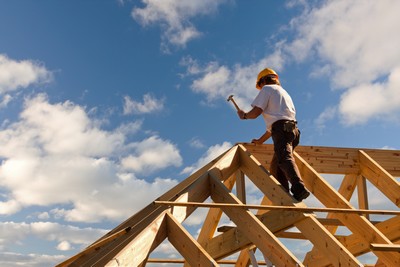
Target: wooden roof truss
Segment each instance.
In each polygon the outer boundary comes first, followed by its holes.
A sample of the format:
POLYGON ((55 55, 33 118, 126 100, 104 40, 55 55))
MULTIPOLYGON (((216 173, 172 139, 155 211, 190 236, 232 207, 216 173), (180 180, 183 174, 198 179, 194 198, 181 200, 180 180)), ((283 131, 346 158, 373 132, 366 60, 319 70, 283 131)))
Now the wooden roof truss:
POLYGON ((219 266, 226 263, 235 266, 264 265, 273 266, 364 266, 357 257, 372 252, 377 258, 376 266, 400 266, 400 245, 396 243, 400 238, 400 185, 396 178, 400 176, 400 151, 345 148, 313 147, 301 146, 296 149, 295 158, 306 186, 312 194, 323 206, 319 208, 310 208, 303 202, 296 202, 268 171, 273 152, 272 145, 237 144, 193 174, 81 252, 57 266, 145 266, 149 263, 166 262, 179 263, 183 266, 219 266), (394 203, 395 210, 369 210, 367 181, 386 196, 388 202, 394 203), (208 212, 197 239, 184 228, 183 223, 197 208, 207 208, 208 212), (285 245, 282 238, 309 240, 313 246, 301 261, 285 245), (152 253, 166 239, 181 255, 183 259, 156 259, 151 257, 152 253), (262 202, 256 205, 246 204, 245 179, 250 180, 264 195, 262 202), (340 187, 336 189, 323 178, 322 174, 344 174, 340 187), (236 225, 227 227, 220 227, 221 233, 217 230, 223 213, 236 225), (369 219, 371 214, 384 214, 387 219, 376 222, 369 219), (346 227, 351 234, 345 236, 337 234, 338 226, 346 227), (358 209, 350 204, 350 200, 356 191, 358 199, 358 209), (255 250, 264 257, 260 260, 255 257, 255 250), (286 230, 297 228, 296 232, 286 230), (318 216, 324 211, 325 217, 318 216))

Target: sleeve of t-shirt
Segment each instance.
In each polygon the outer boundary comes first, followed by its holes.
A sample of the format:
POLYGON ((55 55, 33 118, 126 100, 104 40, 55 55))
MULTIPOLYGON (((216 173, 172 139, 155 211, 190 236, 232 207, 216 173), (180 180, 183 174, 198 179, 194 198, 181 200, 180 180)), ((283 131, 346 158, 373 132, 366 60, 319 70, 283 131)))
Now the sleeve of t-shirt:
POLYGON ((262 109, 263 111, 267 108, 269 99, 269 93, 265 90, 260 90, 258 94, 254 100, 253 101, 251 105, 253 107, 258 107, 262 109))

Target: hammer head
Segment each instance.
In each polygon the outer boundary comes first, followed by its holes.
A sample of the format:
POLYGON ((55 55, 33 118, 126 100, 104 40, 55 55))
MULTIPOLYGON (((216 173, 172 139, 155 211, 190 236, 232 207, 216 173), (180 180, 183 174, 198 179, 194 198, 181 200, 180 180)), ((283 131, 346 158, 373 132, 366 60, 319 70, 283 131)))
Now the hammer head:
POLYGON ((233 94, 231 95, 227 98, 228 103, 231 99, 232 101, 232 99, 234 95, 233 94))

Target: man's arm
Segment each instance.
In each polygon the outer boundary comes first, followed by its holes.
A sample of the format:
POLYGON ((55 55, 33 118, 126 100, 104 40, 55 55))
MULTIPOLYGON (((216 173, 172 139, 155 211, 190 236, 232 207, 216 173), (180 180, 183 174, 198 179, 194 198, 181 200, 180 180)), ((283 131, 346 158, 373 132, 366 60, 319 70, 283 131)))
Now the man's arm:
POLYGON ((256 106, 250 110, 250 111, 246 113, 242 110, 238 110, 238 112, 237 112, 240 119, 254 119, 258 117, 262 113, 262 109, 256 106))
MULTIPOLYGON (((237 112, 240 119, 254 119, 258 117, 262 113, 262 109, 260 107, 254 106, 249 112, 245 113, 244 111, 240 110, 237 112)), ((253 138, 252 143, 258 144, 262 144, 266 141, 271 137, 271 133, 269 130, 265 130, 267 131, 258 139, 254 139, 253 138)))
POLYGON ((265 130, 267 131, 258 139, 254 139, 253 138, 252 143, 258 144, 262 144, 266 141, 271 137, 271 132, 269 130, 265 130))

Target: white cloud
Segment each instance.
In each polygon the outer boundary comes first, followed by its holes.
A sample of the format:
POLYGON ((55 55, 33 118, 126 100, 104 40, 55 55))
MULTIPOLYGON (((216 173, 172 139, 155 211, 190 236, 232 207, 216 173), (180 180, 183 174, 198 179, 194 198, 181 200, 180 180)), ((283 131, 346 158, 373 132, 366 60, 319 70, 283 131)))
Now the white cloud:
POLYGON ((191 147, 201 149, 199 148, 204 148, 205 146, 201 140, 200 140, 196 137, 192 138, 189 142, 189 144, 191 147))
POLYGON ((184 47, 188 42, 202 35, 190 21, 194 17, 201 15, 208 15, 216 12, 219 5, 226 2, 226 0, 214 0, 192 1, 168 0, 141 0, 145 6, 142 8, 135 7, 132 11, 132 17, 139 23, 144 26, 155 24, 160 24, 165 31, 163 31, 162 38, 162 45, 167 51, 169 44, 180 47, 184 47))
POLYGON ((4 140, 0 141, 5 147, 5 149, 0 150, 0 154, 5 156, 10 155, 20 155, 21 150, 25 156, 27 151, 32 155, 48 154, 63 155, 78 155, 98 157, 109 155, 114 149, 120 147, 124 141, 124 136, 118 132, 106 132, 98 128, 96 121, 91 121, 86 112, 83 108, 69 101, 62 103, 52 104, 48 102, 46 95, 40 94, 33 98, 25 100, 25 108, 20 115, 21 121, 14 124, 5 131, 0 133, 4 140), (17 140, 14 138, 17 135, 24 139, 17 140))
POLYGON ((149 138, 140 142, 131 144, 132 148, 136 151, 134 155, 130 155, 122 159, 121 163, 124 168, 135 172, 142 173, 146 173, 153 172, 157 170, 165 168, 169 166, 174 166, 179 167, 182 163, 182 159, 175 145, 170 142, 163 140, 156 136, 153 136, 149 138))
POLYGON ((49 213, 47 212, 43 212, 37 215, 38 219, 44 220, 48 220, 50 217, 49 213))
POLYGON ((126 136, 132 135, 138 132, 142 127, 142 122, 141 120, 137 120, 129 123, 122 124, 117 128, 115 132, 123 135, 126 136))
POLYGON ((395 0, 371 1, 353 1, 340 0, 325 2, 317 8, 306 8, 304 14, 293 20, 291 26, 297 31, 297 36, 293 42, 284 45, 285 57, 295 58, 300 63, 316 56, 318 56, 320 64, 314 65, 315 69, 312 75, 328 75, 334 87, 346 89, 338 106, 338 110, 343 122, 347 125, 365 123, 370 119, 392 114, 394 119, 399 114, 400 108, 398 97, 397 75, 400 61, 400 35, 394 34, 400 24, 398 13, 400 9, 400 2, 395 0), (376 82, 385 78, 390 75, 389 81, 385 83, 376 82))
POLYGON ((327 107, 318 117, 315 121, 315 123, 319 129, 324 129, 327 122, 335 117, 337 113, 337 108, 335 107, 327 107))
POLYGON ((0 202, 0 214, 12 214, 25 207, 36 205, 46 206, 59 205, 58 210, 50 215, 73 221, 95 222, 103 219, 118 220, 126 218, 163 193, 165 189, 174 186, 178 181, 169 179, 157 179, 149 182, 136 177, 142 172, 155 172, 171 166, 180 167, 182 160, 178 148, 168 140, 164 140, 157 136, 151 136, 144 140, 130 143, 127 142, 127 135, 134 133, 140 128, 141 122, 122 125, 114 130, 108 131, 101 129, 97 121, 91 119, 83 108, 70 102, 51 104, 44 94, 26 100, 24 109, 21 113, 19 121, 6 125, 0 132, 0 155, 2 159, 0 167, 0 187, 4 193, 0 202), (132 159, 127 164, 126 159, 132 159), (64 203, 68 208, 62 207, 64 203))
MULTIPOLYGON (((110 230, 106 229, 97 229, 89 227, 84 228, 80 228, 73 226, 50 222, 35 222, 29 223, 21 222, 19 223, 10 221, 12 222, 0 222, 0 236, 2 237, 0 240, 0 250, 8 250, 7 248, 16 244, 24 244, 25 240, 33 237, 45 242, 50 241, 54 241, 58 243, 55 248, 62 251, 71 250, 74 245, 81 247, 85 247, 95 240, 106 234, 110 230)), ((19 260, 23 259, 23 255, 13 255, 19 260)), ((60 257, 57 257, 57 262, 61 262, 60 257)), ((0 257, 6 260, 2 256, 6 254, 3 253, 0 257)), ((33 247, 31 251, 36 251, 33 247)), ((40 257, 38 254, 37 256, 38 260, 40 257)), ((11 266, 9 265, 1 265, 4 266, 11 266)))
POLYGON ((63 251, 67 251, 72 249, 72 248, 71 244, 67 241, 64 241, 60 242, 57 246, 57 250, 63 251))
POLYGON ((125 0, 116 0, 117 4, 121 6, 124 6, 125 4, 125 0))
POLYGON ((13 98, 10 94, 5 94, 0 101, 0 108, 5 108, 8 104, 13 98))
POLYGON ((223 90, 225 84, 227 84, 231 77, 230 71, 227 67, 223 66, 216 66, 212 64, 208 66, 207 71, 202 78, 194 81, 192 85, 193 92, 197 92, 206 93, 208 100, 213 100, 219 96, 223 90))
POLYGON ((71 248, 71 244, 74 244, 82 246, 87 246, 89 241, 87 240, 94 240, 105 234, 108 230, 104 229, 82 228, 66 225, 62 225, 58 223, 48 222, 19 223, 15 222, 0 222, 0 230, 2 238, 0 241, 0 246, 4 247, 5 246, 17 242, 21 242, 26 238, 31 235, 42 240, 53 241, 59 241, 58 247, 66 249, 67 247, 71 248))
MULTIPOLYGON (((38 63, 30 60, 24 60, 18 61, 8 58, 5 54, 0 54, 0 95, 9 92, 17 90, 21 88, 25 88, 33 84, 41 83, 45 83, 49 82, 52 78, 52 74, 45 67, 38 63)), ((4 103, 4 99, 2 102, 4 103)))
MULTIPOLYGON (((234 94, 239 106, 245 110, 254 98, 254 84, 256 74, 266 66, 273 66, 278 72, 286 65, 294 60, 300 63, 313 61, 313 70, 309 77, 328 76, 334 88, 341 88, 345 90, 338 104, 333 104, 321 114, 315 121, 321 127, 320 121, 326 117, 333 118, 329 113, 336 109, 335 116, 340 116, 344 124, 349 125, 364 123, 373 118, 398 119, 400 108, 398 94, 397 80, 400 58, 400 35, 393 34, 400 22, 397 10, 400 10, 400 2, 395 0, 371 1, 354 1, 338 0, 336 1, 326 1, 319 5, 312 8, 305 2, 300 3, 304 8, 304 13, 290 21, 291 30, 295 32, 295 38, 290 41, 278 41, 274 52, 257 62, 252 63, 246 66, 236 65, 232 67, 221 65, 217 62, 211 62, 202 67, 197 61, 186 57, 180 63, 187 67, 187 75, 197 75, 191 87, 194 92, 205 94, 208 102, 227 98, 230 94, 234 94), (381 82, 388 78, 388 82, 381 82)), ((293 2, 289 2, 288 7, 294 6, 293 2)))
POLYGON ((232 144, 228 142, 223 142, 225 143, 215 145, 210 147, 206 152, 194 165, 186 167, 182 172, 182 174, 190 174, 194 172, 210 162, 223 153, 232 147, 232 144))
POLYGON ((366 84, 361 84, 357 86, 350 88, 347 92, 343 94, 339 106, 339 110, 345 124, 356 124, 363 123, 372 118, 382 117, 388 119, 397 118, 400 110, 400 66, 399 68, 394 69, 386 82, 366 84))
POLYGON ((3 201, 5 202, 0 201, 0 215, 4 215, 11 214, 18 212, 21 208, 21 204, 17 201, 13 199, 9 199, 11 200, 3 201))
POLYGON ((195 92, 204 94, 209 102, 217 100, 226 100, 232 93, 236 102, 242 109, 250 108, 250 104, 255 96, 257 92, 255 85, 257 74, 263 69, 268 66, 274 66, 275 70, 279 71, 282 66, 282 57, 276 55, 280 54, 280 50, 279 50, 258 61, 246 66, 243 66, 238 64, 231 67, 223 65, 222 66, 217 62, 210 62, 204 66, 201 66, 196 60, 186 57, 181 61, 181 65, 187 68, 187 75, 193 75, 195 78, 190 88, 195 92))
POLYGON ((0 266, 15 267, 26 266, 33 267, 54 266, 59 263, 65 260, 65 256, 61 255, 51 255, 29 254, 24 254, 4 252, 5 253, 0 253, 0 266))
POLYGON ((139 114, 156 112, 160 111, 164 109, 164 99, 157 99, 150 94, 145 94, 143 97, 143 102, 139 102, 131 99, 129 96, 125 96, 124 99, 124 115, 133 114, 139 114))
POLYGON ((400 56, 400 52, 397 48, 400 43, 400 36, 393 34, 400 22, 397 10, 400 10, 400 4, 397 0, 370 1, 331 1, 319 9, 312 12, 301 29, 304 35, 302 39, 310 41, 310 45, 314 46, 319 56, 330 64, 334 66, 334 70, 332 80, 337 86, 346 87, 357 85, 361 83, 372 81, 391 72, 393 68, 398 67, 400 56))

